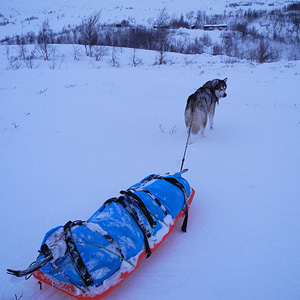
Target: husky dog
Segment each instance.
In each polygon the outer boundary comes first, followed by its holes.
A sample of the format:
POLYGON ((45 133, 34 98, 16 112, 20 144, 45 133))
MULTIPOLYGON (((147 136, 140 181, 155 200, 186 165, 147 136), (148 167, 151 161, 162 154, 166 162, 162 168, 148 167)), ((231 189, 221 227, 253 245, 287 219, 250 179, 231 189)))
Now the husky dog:
POLYGON ((188 131, 192 121, 191 132, 192 134, 196 134, 200 131, 202 137, 205 137, 205 129, 207 122, 207 116, 209 116, 210 125, 210 129, 213 129, 213 122, 216 104, 219 100, 219 99, 227 96, 226 92, 227 84, 226 85, 227 79, 226 77, 224 80, 216 79, 207 82, 193 94, 189 96, 186 106, 185 111, 185 123, 188 131))

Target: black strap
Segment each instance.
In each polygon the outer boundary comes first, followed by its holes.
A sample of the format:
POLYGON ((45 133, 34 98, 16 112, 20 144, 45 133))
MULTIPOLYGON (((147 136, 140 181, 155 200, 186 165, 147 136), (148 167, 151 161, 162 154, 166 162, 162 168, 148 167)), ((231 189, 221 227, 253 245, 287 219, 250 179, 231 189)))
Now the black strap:
POLYGON ((154 174, 153 174, 149 175, 149 176, 145 178, 137 184, 135 186, 133 189, 136 190, 141 188, 148 184, 148 182, 153 181, 151 180, 157 179, 163 176, 155 174, 154 174))
POLYGON ((149 210, 148 210, 143 202, 136 194, 129 190, 125 191, 120 191, 121 194, 124 195, 131 197, 135 200, 136 200, 137 204, 143 213, 151 227, 152 228, 154 228, 156 225, 156 223, 151 216, 149 210))
POLYGON ((103 211, 103 209, 110 205, 110 204, 114 202, 119 202, 117 200, 119 199, 116 197, 112 197, 114 198, 109 198, 109 199, 105 201, 102 207, 101 211, 103 211))
POLYGON ((43 244, 41 247, 41 251, 40 251, 44 256, 45 257, 41 259, 36 262, 32 263, 27 269, 23 270, 17 270, 7 269, 7 273, 11 275, 14 275, 18 277, 21 277, 29 275, 36 271, 50 262, 53 258, 52 254, 47 245, 48 244, 43 244))
POLYGON ((144 190, 140 190, 148 194, 157 204, 163 212, 165 215, 166 217, 168 214, 168 212, 165 207, 161 204, 160 200, 155 197, 149 190, 143 189, 144 190))
POLYGON ((81 278, 86 286, 91 286, 89 285, 93 284, 93 280, 90 275, 83 261, 74 241, 71 230, 72 227, 78 225, 82 225, 83 221, 74 221, 76 222, 68 221, 64 226, 65 237, 65 241, 67 246, 67 250, 70 254, 74 262, 74 263, 78 270, 81 277, 81 278))
POLYGON ((176 178, 172 177, 164 177, 161 179, 163 179, 179 188, 182 192, 184 197, 185 211, 185 216, 181 229, 184 233, 185 232, 187 231, 188 213, 188 209, 187 196, 185 188, 182 183, 179 182, 176 178))
POLYGON ((146 251, 146 257, 148 258, 151 254, 150 245, 149 247, 148 237, 151 237, 151 233, 139 217, 133 205, 131 199, 127 196, 125 195, 118 198, 111 198, 107 200, 104 204, 104 207, 106 207, 113 202, 120 204, 128 213, 133 219, 134 220, 141 231, 144 237, 144 243, 146 251))

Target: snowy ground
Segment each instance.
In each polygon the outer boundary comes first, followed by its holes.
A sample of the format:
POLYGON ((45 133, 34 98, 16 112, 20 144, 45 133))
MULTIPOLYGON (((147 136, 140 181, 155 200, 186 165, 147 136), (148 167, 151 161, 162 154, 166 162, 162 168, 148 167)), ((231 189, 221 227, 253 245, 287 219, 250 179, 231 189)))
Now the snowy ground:
POLYGON ((191 208, 187 234, 183 234, 178 228, 154 254, 131 276, 110 295, 107 299, 203 299, 207 300, 244 299, 297 300, 300 294, 300 189, 299 185, 300 165, 300 100, 297 88, 300 78, 300 62, 283 62, 253 66, 246 62, 230 64, 229 59, 205 55, 189 56, 169 54, 174 64, 163 66, 153 66, 155 52, 137 51, 144 64, 135 68, 128 65, 132 50, 128 49, 119 52, 120 68, 112 68, 109 63, 109 55, 97 63, 84 57, 79 61, 73 61, 71 46, 63 46, 60 51, 69 54, 59 69, 50 70, 47 62, 41 61, 37 69, 7 70, 6 47, 0 46, 1 71, 0 76, 0 162, 1 232, 0 265, 1 299, 14 299, 23 295, 22 300, 72 299, 46 285, 41 292, 36 280, 15 279, 6 274, 6 268, 26 268, 35 258, 44 234, 55 225, 63 225, 67 220, 87 219, 107 198, 118 195, 119 190, 129 187, 150 173, 175 172, 179 170, 186 139, 183 113, 187 96, 209 79, 228 77, 228 97, 222 100, 216 111, 215 131, 208 130, 206 138, 197 138, 188 148, 185 167, 190 169, 185 176, 197 193, 191 208))

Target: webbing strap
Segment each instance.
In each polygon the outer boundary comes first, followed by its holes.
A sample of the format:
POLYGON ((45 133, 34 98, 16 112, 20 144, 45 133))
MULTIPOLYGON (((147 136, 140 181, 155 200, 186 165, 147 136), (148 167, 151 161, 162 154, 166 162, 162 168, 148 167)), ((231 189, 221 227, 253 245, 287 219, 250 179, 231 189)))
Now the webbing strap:
POLYGON ((179 188, 182 192, 184 197, 185 211, 185 216, 181 229, 184 233, 185 232, 187 231, 188 213, 188 209, 187 196, 185 188, 182 183, 179 182, 176 178, 172 177, 164 177, 161 179, 163 179, 179 188))
POLYGON ((86 286, 91 286, 89 285, 93 284, 93 280, 90 275, 83 261, 74 241, 73 238, 71 230, 72 227, 78 225, 82 225, 82 221, 74 221, 76 222, 68 221, 64 226, 65 237, 65 241, 67 246, 67 250, 70 254, 72 258, 74 263, 78 270, 80 276, 86 286))
POLYGON ((114 246, 117 251, 118 251, 122 258, 124 258, 125 257, 121 248, 113 238, 108 234, 103 234, 103 236, 110 244, 114 246))
POLYGON ((123 195, 125 195, 131 197, 135 200, 136 200, 137 204, 143 213, 151 227, 152 228, 154 228, 156 225, 156 223, 151 216, 149 210, 148 210, 143 202, 136 194, 129 190, 125 191, 123 191, 119 192, 123 195))
POLYGON ((120 196, 122 197, 118 198, 121 199, 122 202, 121 203, 123 206, 127 211, 133 218, 141 230, 144 237, 144 241, 146 252, 147 253, 146 258, 148 258, 151 254, 153 252, 151 252, 148 240, 151 236, 151 232, 150 232, 142 221, 139 217, 135 209, 131 203, 130 204, 130 200, 125 194, 125 197, 120 196), (123 201, 124 199, 127 200, 127 204, 123 201))
POLYGON ((168 211, 166 209, 162 204, 159 199, 156 198, 149 190, 143 189, 144 190, 140 190, 148 194, 157 204, 163 212, 165 215, 166 216, 168 215, 168 211))
POLYGON ((113 202, 120 204, 125 210, 126 210, 136 223, 143 235, 144 239, 144 243, 147 255, 146 254, 147 259, 151 254, 150 246, 149 245, 148 238, 151 237, 151 233, 139 217, 134 207, 131 202, 132 202, 130 198, 125 195, 118 198, 111 198, 107 200, 104 204, 104 208, 113 202))
POLYGON ((141 188, 148 184, 149 182, 155 179, 157 179, 161 177, 161 175, 153 174, 149 175, 149 176, 145 178, 137 184, 135 185, 134 190, 140 189, 141 188))

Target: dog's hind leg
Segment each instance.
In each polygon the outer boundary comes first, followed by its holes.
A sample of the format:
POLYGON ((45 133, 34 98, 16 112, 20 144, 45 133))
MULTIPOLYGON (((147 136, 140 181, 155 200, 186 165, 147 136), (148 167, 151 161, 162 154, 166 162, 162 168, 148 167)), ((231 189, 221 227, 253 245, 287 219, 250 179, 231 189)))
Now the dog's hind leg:
POLYGON ((197 117, 196 115, 193 121, 191 129, 191 133, 195 135, 196 134, 199 132, 200 128, 200 121, 197 117))
POLYGON ((190 134, 188 142, 189 145, 193 143, 194 141, 195 134, 194 136, 194 134, 190 134))
POLYGON ((201 137, 205 137, 205 130, 207 122, 207 114, 205 112, 201 112, 201 118, 199 123, 200 129, 201 137))
POLYGON ((192 144, 194 140, 194 139, 199 131, 200 130, 199 121, 197 121, 197 116, 193 121, 191 128, 190 125, 186 127, 187 133, 188 136, 189 134, 189 144, 192 144))
POLYGON ((204 137, 202 138, 207 137, 205 135, 205 131, 206 123, 202 123, 200 126, 200 129, 201 137, 204 137))
POLYGON ((191 128, 190 125, 190 124, 186 124, 186 132, 188 137, 189 135, 189 140, 188 144, 192 144, 194 139, 193 139, 199 130, 199 128, 194 128, 196 127, 192 124, 191 128))

